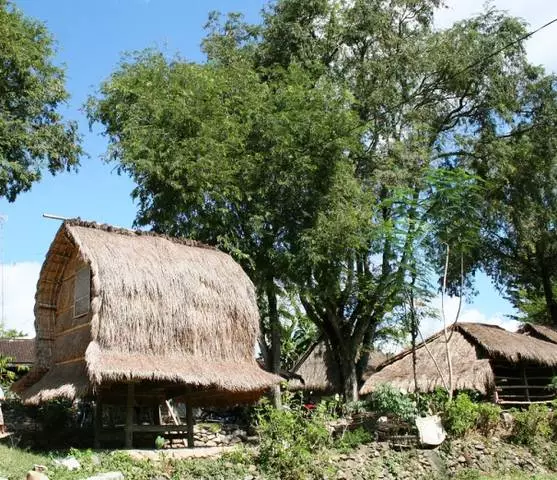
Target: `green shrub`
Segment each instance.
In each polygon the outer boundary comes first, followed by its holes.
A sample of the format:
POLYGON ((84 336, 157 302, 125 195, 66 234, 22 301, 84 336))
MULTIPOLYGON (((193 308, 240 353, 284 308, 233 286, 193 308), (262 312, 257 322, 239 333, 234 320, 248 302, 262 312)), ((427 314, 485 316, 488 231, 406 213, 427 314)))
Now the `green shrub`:
POLYGON ((353 430, 348 430, 344 432, 342 436, 337 439, 335 443, 335 447, 343 452, 348 452, 354 449, 363 444, 370 443, 373 439, 373 435, 368 431, 362 427, 359 427, 353 430))
POLYGON ((443 417, 443 421, 445 428, 450 435, 457 436, 463 436, 475 427, 478 417, 478 405, 474 403, 466 393, 459 393, 455 399, 447 403, 443 417))
POLYGON ((389 384, 381 384, 371 394, 369 402, 372 410, 382 415, 387 415, 395 417, 405 421, 413 421, 417 414, 417 406, 409 396, 389 384))
POLYGON ((320 463, 315 460, 324 455, 324 450, 332 444, 332 438, 325 424, 327 418, 319 407, 310 415, 305 414, 300 405, 294 405, 281 409, 276 409, 267 404, 260 408, 257 417, 257 430, 260 438, 259 457, 259 463, 263 470, 282 479, 301 479, 319 476, 317 471, 320 467, 320 463))
POLYGON ((477 404, 477 416, 476 425, 478 429, 483 435, 487 436, 491 434, 496 430, 498 426, 500 421, 501 411, 502 411, 500 406, 490 403, 484 403, 477 404))
POLYGON ((529 446, 535 446, 541 442, 549 440, 553 433, 551 425, 551 421, 552 413, 546 405, 533 404, 526 410, 515 410, 513 413, 514 420, 512 434, 512 439, 517 443, 529 446))
POLYGON ((417 407, 417 409, 420 415, 437 414, 443 412, 448 401, 448 394, 446 390, 438 386, 433 392, 427 393, 418 393, 413 394, 417 407))

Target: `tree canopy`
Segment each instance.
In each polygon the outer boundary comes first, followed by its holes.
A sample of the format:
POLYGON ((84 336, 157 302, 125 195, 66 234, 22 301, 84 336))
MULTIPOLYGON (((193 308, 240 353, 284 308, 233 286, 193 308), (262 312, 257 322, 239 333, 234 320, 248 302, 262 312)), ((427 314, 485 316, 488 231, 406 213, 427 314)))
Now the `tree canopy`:
POLYGON ((88 103, 89 120, 102 123, 110 144, 107 156, 138 183, 134 193, 141 207, 136 222, 170 234, 190 236, 219 246, 235 255, 257 285, 264 317, 269 319, 271 334, 279 332, 277 297, 284 288, 294 292, 308 317, 326 338, 339 364, 346 398, 357 399, 358 373, 377 334, 394 316, 410 290, 427 291, 432 269, 440 272, 447 243, 466 260, 469 273, 476 265, 487 210, 480 208, 488 179, 470 160, 500 143, 500 121, 515 117, 522 93, 541 73, 528 65, 520 40, 526 31, 523 22, 491 9, 442 31, 433 29, 433 14, 440 2, 433 0, 364 0, 333 2, 325 0, 280 0, 267 7, 261 26, 245 25, 240 16, 211 17, 204 47, 208 61, 196 64, 152 50, 126 58, 88 103))
POLYGON ((13 201, 19 193, 30 189, 33 183, 39 180, 43 171, 48 169, 52 174, 75 167, 78 163, 81 152, 76 123, 64 121, 57 109, 68 97, 64 84, 64 70, 53 64, 53 40, 44 24, 26 17, 8 0, 0 0, 0 196, 13 201))

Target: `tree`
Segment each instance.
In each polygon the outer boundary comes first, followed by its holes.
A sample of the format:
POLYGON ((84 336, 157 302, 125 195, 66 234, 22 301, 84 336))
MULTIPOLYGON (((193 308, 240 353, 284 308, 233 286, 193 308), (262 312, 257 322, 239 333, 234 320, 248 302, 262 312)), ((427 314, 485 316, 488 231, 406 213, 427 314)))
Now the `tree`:
POLYGON ((484 227, 480 230, 481 247, 471 259, 469 264, 484 268, 511 302, 522 312, 528 320, 557 325, 557 299, 556 295, 557 267, 557 157, 557 76, 544 76, 542 70, 532 68, 529 77, 515 94, 517 104, 512 115, 498 118, 498 122, 490 131, 486 131, 473 156, 464 157, 461 162, 482 177, 489 188, 480 205, 484 227))
MULTIPOLYGON (((135 193, 141 208, 136 222, 173 235, 188 235, 220 246, 236 256, 257 285, 263 314, 279 333, 277 297, 279 286, 295 290, 308 316, 324 334, 338 362, 345 397, 351 401, 358 397, 357 367, 385 319, 404 301, 405 290, 426 255, 426 247, 439 252, 441 242, 464 233, 471 222, 466 222, 469 175, 449 162, 457 153, 450 151, 462 137, 472 143, 489 123, 493 110, 505 112, 525 67, 524 55, 519 43, 483 63, 484 52, 495 51, 525 33, 522 24, 492 10, 441 33, 432 30, 432 16, 438 1, 395 0, 388 2, 361 0, 354 2, 279 0, 267 10, 262 27, 246 27, 236 15, 215 24, 204 45, 209 61, 198 66, 151 51, 123 63, 101 87, 100 95, 89 103, 89 118, 102 123, 111 143, 108 158, 114 160, 139 183, 135 193), (451 219, 459 218, 459 229, 453 227, 451 219)), ((273 369, 279 364, 274 349, 273 369)))
POLYGON ((30 189, 32 184, 40 179, 43 170, 47 169, 53 174, 77 166, 81 152, 76 123, 64 123, 57 109, 69 97, 64 87, 64 71, 52 63, 53 41, 44 24, 27 18, 8 0, 0 0, 0 196, 13 202, 19 193, 30 189))

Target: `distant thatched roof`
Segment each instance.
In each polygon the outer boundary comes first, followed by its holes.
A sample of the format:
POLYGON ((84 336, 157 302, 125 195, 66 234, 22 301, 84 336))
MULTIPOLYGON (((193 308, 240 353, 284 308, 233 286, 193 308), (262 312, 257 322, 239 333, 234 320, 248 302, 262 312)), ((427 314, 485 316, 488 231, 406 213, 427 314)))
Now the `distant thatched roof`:
MULTIPOLYGON (((489 359, 501 359, 510 363, 527 362, 549 366, 557 366, 557 347, 551 343, 507 331, 498 326, 468 323, 459 323, 451 327, 450 348, 456 389, 470 389, 486 393, 494 381, 493 373, 489 359)), ((422 342, 416 350, 418 390, 425 392, 444 386, 435 363, 436 362, 444 377, 448 379, 448 367, 443 332, 441 331, 426 340, 427 349, 422 342)), ((413 356, 410 348, 391 358, 380 366, 377 372, 366 381, 360 392, 364 395, 370 393, 378 384, 389 383, 404 391, 411 392, 415 390, 413 371, 413 356)))
POLYGON ((35 359, 35 339, 28 339, 0 338, 0 356, 10 358, 10 364, 15 366, 32 365, 35 359))
POLYGON ((529 323, 525 323, 519 330, 519 333, 530 335, 536 338, 547 341, 557 344, 557 330, 551 327, 543 325, 529 323))
MULTIPOLYGON (((337 363, 334 359, 332 353, 324 340, 320 340, 312 345, 293 368, 292 372, 303 379, 303 382, 297 378, 289 382, 289 387, 293 390, 303 390, 329 394, 341 392, 340 372, 337 363)), ((368 365, 362 376, 362 381, 365 381, 375 370, 378 365, 388 358, 384 353, 377 351, 373 351, 369 353, 368 365)))
POLYGON ((237 263, 227 254, 193 241, 174 239, 149 233, 132 231, 94 223, 71 220, 62 224, 50 248, 40 274, 37 290, 35 307, 39 366, 18 386, 27 402, 33 403, 59 396, 72 397, 89 395, 104 385, 120 382, 136 381, 166 383, 184 387, 180 394, 190 390, 209 389, 215 399, 219 393, 232 403, 236 395, 243 397, 248 393, 257 396, 280 379, 260 369, 254 359, 255 346, 259 333, 259 319, 253 284, 237 263), (67 337, 54 335, 52 330, 53 310, 66 263, 77 247, 79 257, 91 266, 91 316, 89 328, 78 330, 79 336, 73 346, 68 344, 67 337), (66 352, 75 348, 76 359, 57 361, 57 352, 66 352), (85 354, 77 355, 82 346, 85 354))

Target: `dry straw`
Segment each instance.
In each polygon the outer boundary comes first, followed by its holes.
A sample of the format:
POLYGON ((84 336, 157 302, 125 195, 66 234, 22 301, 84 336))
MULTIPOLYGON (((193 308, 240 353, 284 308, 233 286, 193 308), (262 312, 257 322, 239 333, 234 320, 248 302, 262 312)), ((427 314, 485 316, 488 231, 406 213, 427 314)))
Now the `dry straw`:
POLYGON ((234 403, 234 393, 262 392, 280 379, 259 368, 254 358, 254 349, 259 333, 259 319, 253 284, 241 268, 229 255, 197 242, 180 240, 71 219, 61 226, 49 250, 39 278, 36 297, 37 371, 47 373, 29 389, 27 380, 20 383, 19 388, 28 402, 35 403, 58 396, 72 397, 92 394, 96 388, 109 383, 135 381, 164 382, 219 391, 234 403), (60 286, 74 260, 89 265, 91 272, 91 310, 87 317, 75 320, 61 332, 62 317, 57 306, 61 290, 60 286))

